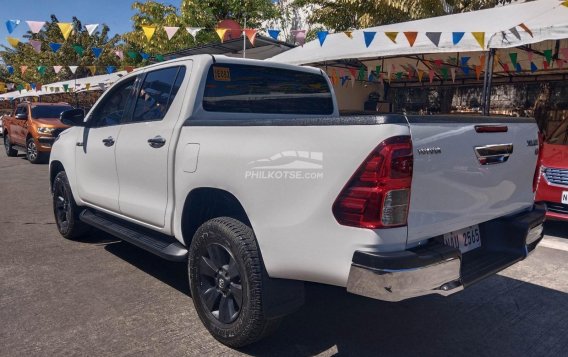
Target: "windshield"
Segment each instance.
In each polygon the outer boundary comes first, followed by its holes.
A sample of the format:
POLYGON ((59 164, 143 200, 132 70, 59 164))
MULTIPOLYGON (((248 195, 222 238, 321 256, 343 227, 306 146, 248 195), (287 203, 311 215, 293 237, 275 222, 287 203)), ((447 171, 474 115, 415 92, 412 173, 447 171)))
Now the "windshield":
POLYGON ((553 131, 551 135, 546 138, 546 143, 550 144, 561 145, 568 145, 568 119, 565 119, 557 128, 557 129, 553 131))
POLYGON ((59 118, 61 113, 65 111, 73 109, 74 108, 70 106, 66 106, 60 105, 62 106, 38 106, 32 107, 32 118, 52 119, 59 118))

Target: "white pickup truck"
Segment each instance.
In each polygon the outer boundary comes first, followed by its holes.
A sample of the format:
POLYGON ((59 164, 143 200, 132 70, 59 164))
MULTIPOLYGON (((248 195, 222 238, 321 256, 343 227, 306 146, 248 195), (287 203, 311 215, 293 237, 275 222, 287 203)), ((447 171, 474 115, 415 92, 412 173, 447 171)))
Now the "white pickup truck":
POLYGON ((537 126, 533 120, 516 118, 380 115, 340 116, 330 81, 320 69, 216 56, 202 55, 152 65, 125 76, 104 94, 86 116, 80 109, 63 112, 61 120, 72 127, 61 134, 54 144, 50 162, 50 176, 56 225, 63 236, 73 240, 93 226, 168 260, 187 261, 192 298, 199 316, 212 335, 227 346, 239 347, 258 340, 274 329, 282 317, 303 305, 305 280, 345 287, 349 292, 389 302, 430 294, 450 295, 525 258, 542 239, 543 208, 534 204, 533 183, 538 154, 537 126))

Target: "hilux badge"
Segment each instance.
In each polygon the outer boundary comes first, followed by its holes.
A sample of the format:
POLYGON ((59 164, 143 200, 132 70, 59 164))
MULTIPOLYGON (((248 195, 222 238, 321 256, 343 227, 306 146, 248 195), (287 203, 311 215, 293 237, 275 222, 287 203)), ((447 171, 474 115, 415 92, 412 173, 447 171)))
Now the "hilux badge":
POLYGON ((440 147, 428 147, 426 148, 420 148, 417 150, 419 155, 439 154, 442 152, 440 147))
POLYGON ((531 139, 527 140, 527 146, 537 146, 538 144, 538 139, 531 139))

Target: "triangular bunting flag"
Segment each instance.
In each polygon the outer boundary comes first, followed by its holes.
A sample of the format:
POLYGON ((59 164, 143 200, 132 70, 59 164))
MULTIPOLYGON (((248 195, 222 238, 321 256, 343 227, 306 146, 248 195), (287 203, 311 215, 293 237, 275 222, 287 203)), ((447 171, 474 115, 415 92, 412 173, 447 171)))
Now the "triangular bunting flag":
POLYGON ((433 82, 433 78, 434 80, 435 73, 433 69, 430 69, 429 72, 429 81, 431 85, 433 82))
POLYGON ((295 42, 299 44, 298 45, 302 46, 305 44, 306 36, 306 30, 292 30, 291 32, 294 37, 295 42))
POLYGON ((11 34, 20 23, 20 20, 9 20, 7 21, 6 22, 6 27, 9 33, 11 34))
POLYGON ((348 31, 344 31, 344 33, 348 38, 353 39, 353 35, 352 32, 354 31, 350 31, 350 30, 348 31))
POLYGON ((396 40, 398 33, 399 32, 385 32, 385 34, 392 42, 396 44, 396 40))
POLYGON ((363 80, 365 78, 365 74, 366 70, 364 66, 362 66, 359 68, 358 75, 357 79, 359 80, 363 80))
POLYGON ((442 67, 441 70, 442 76, 444 80, 447 80, 448 78, 448 68, 446 67, 442 67))
POLYGON ((122 50, 115 50, 114 52, 116 56, 120 58, 122 61, 124 58, 124 54, 122 50))
POLYGON ((13 47, 16 48, 20 42, 19 39, 12 37, 8 36, 7 39, 8 43, 13 47))
POLYGON ((426 36, 437 48, 439 45, 439 44, 441 36, 441 32, 426 32, 426 36))
POLYGON ((318 39, 321 47, 322 45, 323 47, 323 43, 324 43, 329 32, 327 31, 318 31, 317 34, 318 39))
POLYGON ((85 25, 85 29, 86 28, 89 35, 92 36, 95 32, 99 25, 100 24, 87 24, 89 25, 85 25))
POLYGON ((481 72, 481 66, 479 65, 475 65, 474 67, 476 75, 477 80, 481 79, 480 78, 481 72))
POLYGON ((89 70, 92 76, 94 76, 96 73, 96 66, 87 66, 87 67, 89 70))
POLYGON ((29 66, 23 65, 21 66, 20 67, 21 73, 23 76, 26 71, 28 67, 29 66))
POLYGON ((46 70, 46 66, 38 66, 37 69, 38 73, 42 76, 44 75, 46 70))
POLYGON ((562 69, 563 69, 564 65, 564 60, 560 59, 558 59, 557 58, 556 63, 557 68, 562 69))
POLYGON ((204 28, 201 27, 186 27, 187 32, 193 37, 195 38, 198 32, 204 28))
POLYGON ((145 36, 149 42, 152 38, 155 32, 156 28, 156 26, 141 26, 145 36))
POLYGON ((552 61, 552 49, 547 49, 543 51, 545 57, 547 62, 550 64, 552 61))
POLYGON ((422 82, 424 73, 424 71, 420 69, 418 69, 417 74, 417 76, 420 82, 422 82))
POLYGON ((533 37, 533 34, 531 30, 523 23, 522 23, 518 25, 520 27, 532 37, 533 37))
POLYGON ((61 23, 61 22, 57 24, 65 40, 67 40, 72 31, 73 27, 73 24, 71 23, 61 23))
POLYGON ((267 29, 269 36, 275 40, 278 40, 278 37, 281 31, 278 29, 267 29))
POLYGON ((465 33, 466 32, 452 32, 452 36, 453 44, 456 45, 460 42, 463 37, 465 33))
POLYGON ((138 57, 138 53, 134 51, 127 51, 127 55, 132 59, 136 59, 138 57))
POLYGON ((38 40, 29 40, 30 45, 31 45, 36 53, 40 53, 41 52, 41 48, 42 42, 38 40))
POLYGON ((96 59, 98 59, 100 56, 102 52, 102 48, 98 48, 94 47, 96 48, 92 48, 92 51, 96 59))
POLYGON ((253 29, 244 29, 244 33, 247 38, 248 39, 252 46, 254 46, 255 41, 257 33, 257 30, 253 29))
POLYGON ((134 69, 134 67, 132 66, 124 66, 124 70, 128 71, 126 72, 128 73, 132 72, 134 69))
POLYGON ((91 84, 89 83, 85 83, 85 88, 88 92, 91 86, 91 84))
POLYGON ((529 62, 532 62, 533 61, 534 53, 530 51, 528 51, 527 54, 527 58, 529 62))
POLYGON ((38 83, 36 85, 36 90, 41 91, 42 89, 42 84, 38 83))
POLYGON ((9 65, 7 67, 8 72, 10 75, 14 74, 14 67, 9 65))
POLYGON ((51 49, 54 53, 58 51, 61 48, 62 44, 58 43, 52 43, 54 42, 50 43, 49 45, 51 49))
POLYGON ((53 66, 54 71, 57 75, 59 73, 62 68, 62 66, 53 66))
POLYGON ((113 73, 115 71, 116 67, 114 66, 107 66, 106 68, 106 72, 109 74, 113 73))
POLYGON ((80 45, 74 45, 73 48, 75 51, 79 56, 83 56, 84 50, 84 48, 80 45))
POLYGON ((376 32, 374 31, 372 32, 366 31, 363 32, 364 36, 364 40, 367 48, 369 47, 373 40, 376 34, 376 32))
POLYGON ((69 84, 63 84, 63 86, 64 92, 68 92, 69 90, 69 84))
POLYGON ((78 67, 79 66, 68 66, 72 74, 75 74, 78 67))
POLYGON ((505 72, 509 73, 510 71, 509 65, 506 63, 505 63, 502 65, 505 72))
POLYGON ((381 65, 377 65, 375 69, 375 71, 377 74, 377 76, 380 72, 381 74, 381 65))
POLYGON ((215 29, 216 32, 221 41, 221 43, 223 43, 225 35, 228 30, 229 29, 222 28, 219 28, 215 29))
POLYGON ((413 47, 414 44, 417 38, 418 32, 404 32, 404 34, 406 37, 411 47, 413 47))
POLYGON ((349 71, 351 75, 353 78, 354 80, 356 77, 357 70, 354 68, 349 68, 349 71))
POLYGON ((521 36, 517 29, 515 28, 517 27, 514 27, 508 30, 518 39, 516 40, 521 40, 521 36))
POLYGON ((509 54, 509 56, 514 67, 515 65, 516 67, 517 61, 517 53, 515 52, 513 52, 509 54))
POLYGON ((549 62, 547 61, 543 61, 543 68, 544 70, 548 70, 549 68, 549 62))
POLYGON ((454 83, 455 83, 456 75, 456 69, 455 67, 451 67, 450 70, 452 81, 454 83))
POLYGON ((34 82, 30 83, 30 86, 32 90, 36 90, 36 83, 32 83, 34 82))
POLYGON ((533 62, 531 62, 530 67, 532 73, 536 72, 538 69, 535 63, 533 62))
POLYGON ((140 52, 140 54, 143 60, 148 60, 150 57, 150 55, 146 53, 142 52, 140 52))
POLYGON ((516 63, 516 72, 522 72, 522 68, 520 63, 516 63))
POLYGON ((45 24, 45 21, 26 21, 31 32, 35 34, 39 33, 45 24))
POLYGON ((175 34, 176 34, 179 29, 179 27, 164 27, 164 29, 167 35, 169 41, 175 34))
POLYGON ((155 56, 156 61, 160 62, 164 61, 164 56, 160 54, 156 55, 155 56))
POLYGON ((485 47, 485 32, 472 32, 473 37, 474 37, 482 49, 486 48, 485 47))

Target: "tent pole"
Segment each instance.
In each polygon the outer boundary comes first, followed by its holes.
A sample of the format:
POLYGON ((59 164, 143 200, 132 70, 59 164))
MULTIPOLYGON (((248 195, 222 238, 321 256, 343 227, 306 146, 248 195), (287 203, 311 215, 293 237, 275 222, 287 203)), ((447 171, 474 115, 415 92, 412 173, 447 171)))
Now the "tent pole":
POLYGON ((486 56, 484 80, 482 99, 483 111, 483 115, 489 115, 490 109, 491 85, 492 85, 493 69, 495 49, 490 49, 487 56, 486 56))

